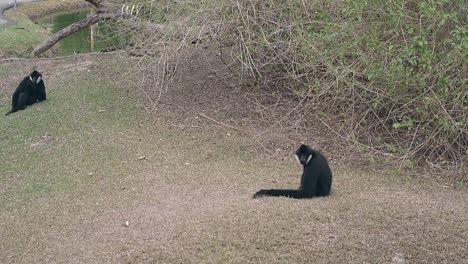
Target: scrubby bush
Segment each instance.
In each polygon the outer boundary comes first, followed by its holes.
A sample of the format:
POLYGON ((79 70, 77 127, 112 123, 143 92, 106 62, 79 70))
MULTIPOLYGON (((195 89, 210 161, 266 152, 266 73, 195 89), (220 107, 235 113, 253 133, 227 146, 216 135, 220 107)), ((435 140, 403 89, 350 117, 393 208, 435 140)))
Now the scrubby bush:
POLYGON ((375 0, 324 1, 232 0, 226 12, 237 36, 242 53, 241 59, 251 75, 269 86, 276 85, 289 88, 311 112, 318 113, 335 121, 335 129, 349 138, 353 138, 387 152, 398 152, 401 157, 427 161, 441 165, 462 167, 466 161, 468 145, 468 90, 466 86, 468 49, 467 26, 467 11, 464 1, 442 1, 428 0, 424 1, 396 0, 385 1, 375 0))
MULTIPOLYGON (((259 83, 278 91, 289 100, 297 100, 297 109, 302 111, 301 118, 313 114, 327 122, 328 126, 342 137, 403 159, 403 164, 419 161, 427 161, 448 168, 463 168, 467 160, 468 138, 468 91, 466 87, 467 71, 467 15, 465 1, 405 0, 318 0, 314 1, 296 0, 203 0, 199 1, 173 1, 147 2, 151 9, 151 23, 164 23, 164 34, 155 34, 156 30, 150 27, 140 40, 147 54, 160 54, 160 61, 149 60, 150 67, 136 73, 158 78, 138 78, 150 82, 146 84, 138 83, 138 87, 160 87, 144 93, 154 102, 159 98, 169 61, 180 61, 168 58, 191 52, 183 47, 193 39, 210 32, 210 37, 219 38, 222 43, 234 43, 234 56, 241 61, 242 73, 247 73, 259 83), (171 49, 170 42, 180 43, 171 49)), ((301 119, 302 125, 308 125, 306 120, 301 119)))

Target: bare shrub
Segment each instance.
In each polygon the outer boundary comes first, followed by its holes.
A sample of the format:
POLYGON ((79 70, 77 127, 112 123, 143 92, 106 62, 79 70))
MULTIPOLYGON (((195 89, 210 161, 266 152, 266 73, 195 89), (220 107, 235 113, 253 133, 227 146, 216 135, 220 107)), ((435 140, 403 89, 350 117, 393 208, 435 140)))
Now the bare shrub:
POLYGON ((108 21, 109 25, 118 30, 111 35, 119 34, 127 40, 126 52, 135 58, 129 69, 122 72, 122 78, 118 78, 120 83, 137 90, 140 96, 145 99, 145 108, 150 112, 154 110, 160 102, 161 97, 184 66, 190 61, 191 55, 199 45, 195 45, 215 36, 222 26, 221 14, 217 9, 217 3, 213 1, 145 1, 136 1, 131 4, 114 5, 114 9, 121 8, 120 12, 131 12, 131 17, 128 19, 108 21))
POLYGON ((193 50, 193 40, 208 38, 222 43, 232 42, 233 58, 241 62, 241 81, 254 79, 256 84, 268 87, 282 98, 296 102, 297 106, 282 113, 289 122, 292 117, 300 119, 293 123, 306 127, 312 123, 306 118, 313 115, 343 139, 401 159, 401 165, 424 161, 436 167, 466 169, 468 141, 466 71, 466 50, 467 36, 466 9, 460 2, 395 0, 387 1, 328 0, 305 1, 254 0, 198 1, 140 1, 145 7, 144 15, 120 22, 121 33, 131 35, 129 53, 138 57, 137 63, 123 78, 128 84, 140 90, 150 103, 147 110, 151 111, 182 65, 181 60, 189 58, 193 50))
POLYGON ((285 87, 297 97, 303 111, 320 116, 321 120, 328 121, 330 128, 346 139, 366 145, 381 152, 390 153, 404 160, 426 161, 431 164, 448 168, 462 168, 466 162, 468 144, 466 70, 466 11, 464 5, 452 2, 426 1, 422 2, 398 0, 386 1, 328 1, 232 0, 229 16, 242 53, 240 57, 246 72, 269 87, 285 87))

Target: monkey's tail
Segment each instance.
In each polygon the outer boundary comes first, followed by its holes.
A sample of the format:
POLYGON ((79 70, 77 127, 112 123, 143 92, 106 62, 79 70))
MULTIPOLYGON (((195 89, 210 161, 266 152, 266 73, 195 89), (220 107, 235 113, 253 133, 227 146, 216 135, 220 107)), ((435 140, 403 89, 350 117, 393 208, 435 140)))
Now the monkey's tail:
POLYGON ((9 116, 8 115, 13 113, 13 110, 11 110, 5 114, 5 116, 9 116))

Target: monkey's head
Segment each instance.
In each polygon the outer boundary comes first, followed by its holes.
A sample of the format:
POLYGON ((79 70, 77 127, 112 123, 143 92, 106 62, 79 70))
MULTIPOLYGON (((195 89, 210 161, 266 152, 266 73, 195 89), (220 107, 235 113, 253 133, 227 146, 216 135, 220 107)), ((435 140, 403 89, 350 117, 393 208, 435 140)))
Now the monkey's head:
POLYGON ((29 75, 29 80, 35 85, 39 84, 42 80, 42 74, 39 72, 35 70, 29 75))
POLYGON ((296 150, 295 156, 297 160, 301 165, 305 166, 310 162, 313 157, 314 150, 308 146, 303 144, 296 150))

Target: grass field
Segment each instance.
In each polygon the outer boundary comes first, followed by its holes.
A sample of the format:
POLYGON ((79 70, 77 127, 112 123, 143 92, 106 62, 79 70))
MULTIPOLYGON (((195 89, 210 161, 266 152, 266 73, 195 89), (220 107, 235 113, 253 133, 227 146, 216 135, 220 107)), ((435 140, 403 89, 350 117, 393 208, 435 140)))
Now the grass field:
MULTIPOLYGON (((224 127, 212 127, 204 125, 180 127, 174 113, 161 110, 147 115, 135 100, 128 98, 122 90, 112 85, 101 73, 104 69, 119 69, 119 63, 91 55, 59 60, 34 60, 34 64, 44 71, 48 100, 0 119, 0 263, 462 263, 466 262, 468 234, 468 194, 465 190, 442 185, 429 179, 385 175, 381 173, 332 163, 334 175, 333 195, 326 198, 299 200, 276 198, 250 199, 258 188, 279 187, 297 187, 301 170, 292 159, 279 160, 257 152, 251 137, 224 127)), ((0 91, 0 110, 6 113, 10 106, 9 98, 20 77, 28 73, 31 62, 17 61, 0 65, 0 77, 3 81, 0 91)))

